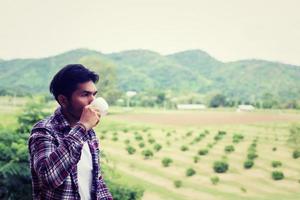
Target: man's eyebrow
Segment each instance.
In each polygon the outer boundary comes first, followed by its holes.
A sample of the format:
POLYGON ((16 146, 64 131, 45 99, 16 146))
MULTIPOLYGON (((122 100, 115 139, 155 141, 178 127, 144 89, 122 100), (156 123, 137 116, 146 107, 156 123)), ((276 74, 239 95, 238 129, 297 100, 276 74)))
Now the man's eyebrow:
POLYGON ((84 93, 96 95, 98 91, 92 92, 94 91, 90 91, 84 90, 80 92, 83 93, 84 93))

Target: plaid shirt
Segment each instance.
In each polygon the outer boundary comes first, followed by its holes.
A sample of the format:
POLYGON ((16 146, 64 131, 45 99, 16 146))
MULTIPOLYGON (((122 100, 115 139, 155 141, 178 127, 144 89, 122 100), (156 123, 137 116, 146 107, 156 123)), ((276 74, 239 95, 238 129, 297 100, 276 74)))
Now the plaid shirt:
POLYGON ((58 108, 54 113, 54 114, 34 125, 29 140, 30 164, 32 177, 33 195, 33 200, 79 200, 80 196, 78 191, 77 164, 80 160, 81 152, 84 142, 88 142, 90 149, 93 162, 91 199, 96 200, 111 200, 113 199, 100 173, 99 152, 99 144, 94 131, 90 129, 86 134, 80 125, 76 125, 71 128, 61 112, 61 108, 58 108))

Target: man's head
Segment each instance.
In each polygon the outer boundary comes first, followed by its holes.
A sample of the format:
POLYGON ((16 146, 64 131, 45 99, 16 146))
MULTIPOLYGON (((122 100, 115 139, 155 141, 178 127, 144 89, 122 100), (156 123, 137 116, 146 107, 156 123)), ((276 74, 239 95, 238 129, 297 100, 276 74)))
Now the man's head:
POLYGON ((53 78, 50 85, 50 91, 54 96, 57 101, 62 107, 65 110, 74 118, 78 119, 80 118, 83 107, 91 103, 91 102, 95 97, 97 90, 95 86, 99 79, 99 77, 96 73, 91 71, 80 64, 70 64, 61 69, 53 78))

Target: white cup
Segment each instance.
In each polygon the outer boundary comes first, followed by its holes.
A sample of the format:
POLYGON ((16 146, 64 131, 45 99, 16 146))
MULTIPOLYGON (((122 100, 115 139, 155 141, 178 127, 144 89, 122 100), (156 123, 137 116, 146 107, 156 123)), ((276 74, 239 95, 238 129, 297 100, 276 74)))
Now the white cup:
POLYGON ((101 97, 98 97, 92 101, 91 104, 94 107, 99 109, 100 111, 101 116, 103 116, 107 115, 109 106, 108 105, 108 104, 105 99, 101 97))

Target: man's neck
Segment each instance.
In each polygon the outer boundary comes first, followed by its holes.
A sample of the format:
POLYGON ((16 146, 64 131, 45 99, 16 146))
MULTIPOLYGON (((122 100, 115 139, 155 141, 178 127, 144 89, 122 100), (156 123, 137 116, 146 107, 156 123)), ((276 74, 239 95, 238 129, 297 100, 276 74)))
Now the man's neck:
POLYGON ((66 109, 63 109, 62 107, 62 113, 71 127, 73 127, 79 120, 66 109))

